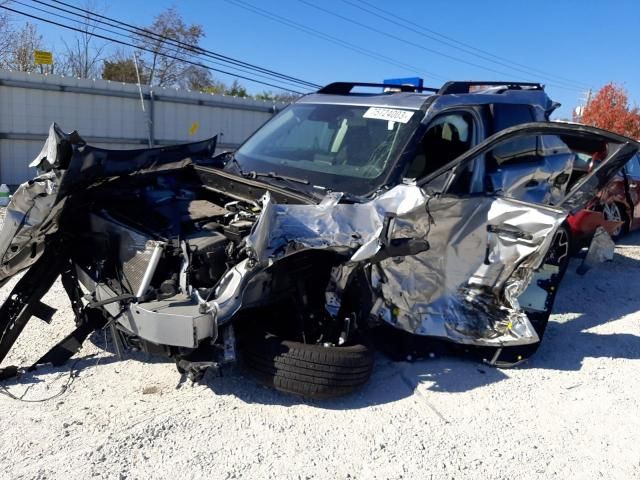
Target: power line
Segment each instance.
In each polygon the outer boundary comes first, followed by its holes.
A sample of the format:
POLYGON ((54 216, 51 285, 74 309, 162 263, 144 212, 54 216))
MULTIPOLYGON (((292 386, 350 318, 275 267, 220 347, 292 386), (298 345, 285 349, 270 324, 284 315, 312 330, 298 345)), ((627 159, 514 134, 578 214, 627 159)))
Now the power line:
MULTIPOLYGON (((218 69, 196 62, 164 53, 159 53, 159 55, 176 60, 184 62, 189 64, 235 77, 256 83, 291 92, 296 94, 303 95, 303 92, 296 91, 282 86, 257 80, 256 79, 240 75, 227 71, 218 69)), ((81 29, 73 27, 48 19, 13 9, 4 5, 0 5, 0 8, 24 16, 50 24, 81 33, 85 33, 81 29)), ((147 48, 134 45, 133 44, 94 33, 93 36, 108 41, 151 53, 157 53, 147 48)))
POLYGON ((527 72, 535 72, 549 78, 554 78, 565 83, 584 88, 587 84, 577 81, 533 67, 525 65, 509 59, 496 55, 492 53, 438 32, 388 11, 378 7, 364 0, 342 0, 343 2, 393 24, 401 27, 418 34, 464 52, 480 56, 482 58, 500 65, 506 66, 512 69, 527 72), (358 5, 355 2, 366 5, 368 8, 358 5), (383 13, 384 15, 377 13, 372 10, 383 13), (393 18, 399 20, 400 22, 392 20, 393 18), (417 28, 412 28, 406 25, 410 25, 417 28))
POLYGON ((320 88, 320 85, 249 63, 194 45, 152 31, 145 28, 139 27, 104 15, 58 0, 49 0, 55 3, 74 9, 74 11, 52 6, 38 0, 32 0, 32 1, 76 15, 84 17, 80 12, 90 16, 92 20, 118 28, 140 36, 156 40, 163 40, 196 53, 240 66, 256 70, 266 74, 279 77, 284 80, 289 80, 295 83, 299 83, 314 88, 320 88))
MULTIPOLYGON (((34 6, 26 4, 18 0, 13 0, 13 3, 21 5, 33 10, 39 11, 55 17, 77 23, 82 23, 82 20, 78 20, 58 13, 53 12, 34 6)), ((261 78, 273 81, 272 77, 251 71, 234 65, 230 65, 207 59, 203 60, 208 63, 225 67, 261 78)), ((135 41, 135 38, 130 35, 126 35, 118 31, 111 30, 92 23, 89 27, 102 31, 130 39, 135 41)), ((177 48, 172 49, 165 46, 166 50, 177 55, 183 55, 187 53, 177 48)), ((292 81, 277 79, 279 81, 298 88, 301 86, 308 88, 307 85, 302 85, 294 84, 292 81)), ((46 3, 36 0, 31 0, 55 10, 66 11, 67 10, 47 5, 46 3)), ((100 21, 83 16, 82 19, 86 21, 105 23, 100 21)), ((83 15, 73 12, 69 12, 81 16, 83 15)), ((194 54, 188 54, 191 56, 197 56, 194 54)), ((116 26, 115 28, 121 28, 116 26)))
MULTIPOLYGON (((314 4, 306 0, 297 0, 301 3, 335 17, 373 32, 379 35, 382 35, 397 41, 447 59, 502 75, 507 77, 511 76, 510 74, 484 65, 460 58, 434 49, 382 30, 340 14, 336 12, 314 4)), ((554 87, 561 88, 572 90, 576 90, 562 85, 555 84, 554 87)))
MULTIPOLYGON (((75 8, 75 10, 68 10, 61 7, 57 7, 38 0, 31 0, 52 9, 66 12, 80 17, 84 20, 90 20, 95 28, 122 36, 126 35, 94 24, 99 23, 108 25, 132 34, 138 38, 143 37, 177 47, 174 53, 187 54, 180 50, 188 50, 189 54, 193 56, 200 55, 220 61, 205 60, 210 63, 240 70, 245 73, 249 73, 262 78, 274 80, 270 77, 277 77, 277 81, 294 84, 298 87, 317 89, 319 85, 257 66, 192 45, 137 27, 119 21, 81 8, 75 8), (109 19, 108 22, 95 17, 98 16, 109 19), (127 25, 126 29, 117 24, 119 24, 127 25), (227 65, 228 62, 234 66, 227 65)), ((62 16, 58 14, 46 11, 49 15, 62 16)), ((34 6, 28 6, 29 8, 44 11, 34 6)), ((65 5, 70 5, 64 2, 55 2, 65 5)), ((127 36, 135 41, 136 37, 127 36)))
POLYGON ((427 72, 419 67, 401 62, 399 62, 392 58, 354 44, 291 20, 280 15, 276 15, 241 0, 224 0, 227 2, 256 14, 305 33, 335 44, 358 53, 383 62, 388 64, 415 71, 422 72, 426 76, 442 80, 448 80, 448 78, 431 72, 427 72))
MULTIPOLYGON (((365 0, 354 0, 360 3, 368 6, 373 9, 413 26, 454 43, 488 56, 538 73, 550 77, 554 77, 574 85, 580 85, 587 86, 587 84, 573 80, 513 61, 504 57, 499 56, 466 43, 462 42, 451 37, 435 31, 388 11, 373 5, 365 0)), ((415 29, 411 29, 405 25, 400 24, 355 4, 349 0, 343 0, 343 2, 353 5, 353 6, 385 20, 415 32, 415 29)), ((416 32, 426 36, 433 39, 432 37, 420 32, 416 32)))

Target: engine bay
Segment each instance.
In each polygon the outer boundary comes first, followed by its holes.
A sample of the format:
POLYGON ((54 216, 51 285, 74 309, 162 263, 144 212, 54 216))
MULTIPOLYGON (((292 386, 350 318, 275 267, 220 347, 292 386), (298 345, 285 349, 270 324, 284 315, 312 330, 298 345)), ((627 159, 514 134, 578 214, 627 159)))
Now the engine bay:
POLYGON ((216 285, 227 270, 246 257, 244 239, 250 232, 261 210, 257 202, 236 200, 188 183, 186 187, 171 177, 159 175, 138 185, 127 182, 117 186, 109 186, 109 203, 96 202, 91 206, 88 219, 91 236, 86 246, 87 262, 82 262, 83 252, 78 252, 80 265, 95 266, 95 252, 101 252, 103 270, 93 269, 93 279, 98 282, 103 281, 119 294, 134 294, 138 301, 163 300, 179 294, 188 295, 193 288, 202 298, 212 298, 216 285), (142 280, 151 265, 153 270, 145 285, 142 280), (154 250, 161 249, 154 257, 154 250))

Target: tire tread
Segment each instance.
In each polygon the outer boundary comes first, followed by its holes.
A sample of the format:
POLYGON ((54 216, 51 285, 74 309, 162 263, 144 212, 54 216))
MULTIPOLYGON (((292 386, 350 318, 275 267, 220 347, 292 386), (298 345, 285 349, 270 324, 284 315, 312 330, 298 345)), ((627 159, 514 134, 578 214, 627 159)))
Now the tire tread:
POLYGON ((258 379, 280 391, 312 398, 331 398, 351 393, 365 384, 369 379, 373 368, 374 358, 373 352, 368 346, 360 344, 344 347, 326 347, 318 345, 310 345, 289 341, 268 333, 260 336, 256 335, 245 343, 242 352, 244 366, 258 377, 258 379))

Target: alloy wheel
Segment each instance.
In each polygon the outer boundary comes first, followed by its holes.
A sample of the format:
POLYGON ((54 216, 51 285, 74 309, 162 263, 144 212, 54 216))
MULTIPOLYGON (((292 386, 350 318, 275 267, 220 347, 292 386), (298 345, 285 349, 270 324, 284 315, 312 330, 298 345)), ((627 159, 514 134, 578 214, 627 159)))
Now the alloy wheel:
MULTIPOLYGON (((610 221, 615 221, 622 222, 623 220, 622 214, 619 207, 616 203, 611 203, 603 206, 603 213, 605 220, 610 221)), ((621 224, 613 230, 611 236, 615 237, 619 236, 622 232, 623 224, 621 224)))

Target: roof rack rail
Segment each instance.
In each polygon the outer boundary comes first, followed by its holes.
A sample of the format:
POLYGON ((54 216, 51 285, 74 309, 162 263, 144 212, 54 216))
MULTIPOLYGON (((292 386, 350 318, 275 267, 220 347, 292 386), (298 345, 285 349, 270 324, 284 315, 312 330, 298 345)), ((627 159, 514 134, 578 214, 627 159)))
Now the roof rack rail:
POLYGON ((470 93, 471 87, 494 86, 496 87, 503 86, 510 90, 520 90, 524 87, 535 90, 544 90, 544 84, 527 82, 497 81, 448 81, 436 92, 441 95, 452 94, 463 94, 470 93))
POLYGON ((327 85, 318 90, 317 93, 327 94, 346 95, 350 94, 354 87, 379 87, 383 89, 391 89, 398 90, 402 92, 421 92, 426 91, 435 93, 438 92, 438 88, 424 87, 418 87, 414 85, 391 84, 377 83, 351 82, 335 82, 327 85))

